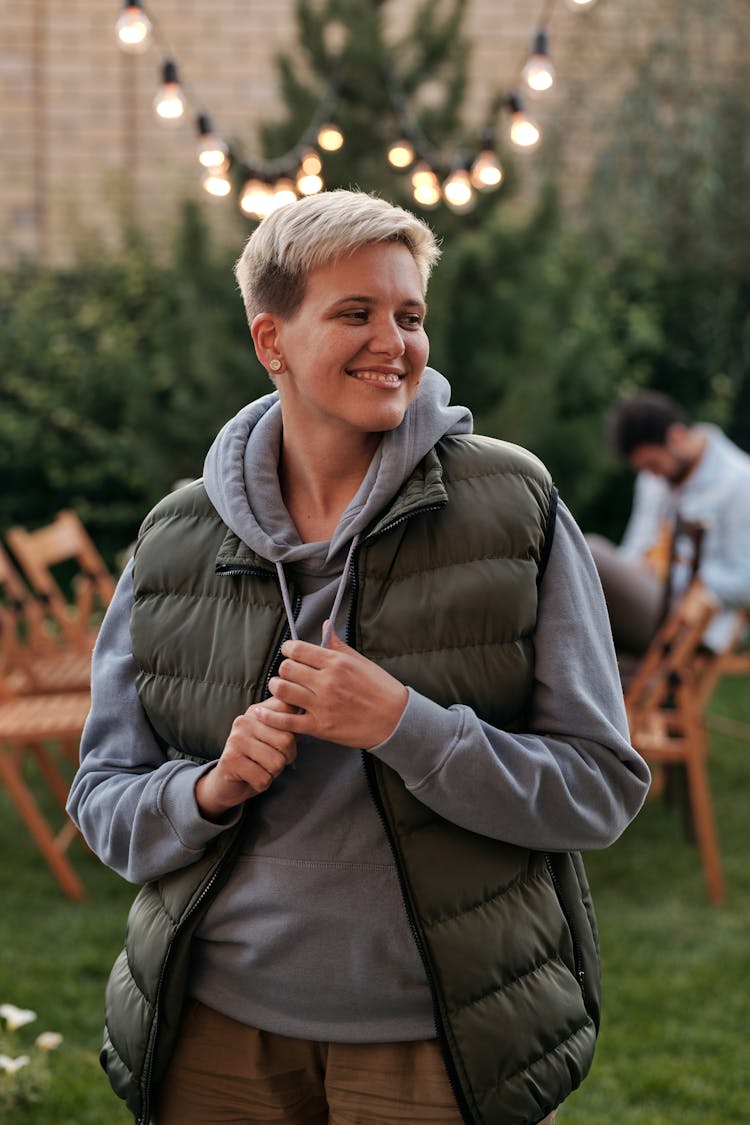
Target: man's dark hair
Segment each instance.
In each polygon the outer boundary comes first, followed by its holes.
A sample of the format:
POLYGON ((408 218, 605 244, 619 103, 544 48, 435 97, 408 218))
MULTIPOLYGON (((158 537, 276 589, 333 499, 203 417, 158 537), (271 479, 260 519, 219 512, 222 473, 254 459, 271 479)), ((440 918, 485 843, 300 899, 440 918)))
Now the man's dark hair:
POLYGON ((687 414, 680 406, 667 396, 655 391, 641 391, 617 404, 609 418, 608 433, 611 449, 620 459, 627 460, 637 447, 646 444, 664 446, 668 429, 675 423, 688 424, 687 414))

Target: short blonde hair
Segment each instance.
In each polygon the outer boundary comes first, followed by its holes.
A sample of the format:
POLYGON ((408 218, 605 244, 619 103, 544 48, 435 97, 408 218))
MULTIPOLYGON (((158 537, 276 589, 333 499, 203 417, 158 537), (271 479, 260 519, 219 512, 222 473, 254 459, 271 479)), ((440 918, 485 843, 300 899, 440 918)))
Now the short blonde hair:
POLYGON ((380 198, 360 191, 337 190, 303 198, 283 206, 263 219, 249 238, 234 269, 250 324, 259 312, 268 312, 286 317, 292 316, 303 302, 308 274, 316 268, 334 263, 373 243, 393 241, 403 243, 410 251, 418 268, 424 296, 431 270, 440 255, 438 244, 430 227, 415 215, 380 198))

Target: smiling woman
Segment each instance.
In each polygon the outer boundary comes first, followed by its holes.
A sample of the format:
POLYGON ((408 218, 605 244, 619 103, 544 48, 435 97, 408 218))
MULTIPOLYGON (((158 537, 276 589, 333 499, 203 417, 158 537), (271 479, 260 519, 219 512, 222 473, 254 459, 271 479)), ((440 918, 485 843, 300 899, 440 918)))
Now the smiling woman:
POLYGON ((470 412, 450 403, 450 385, 427 364, 425 287, 438 253, 430 228, 409 213, 364 193, 343 191, 306 198, 275 211, 252 234, 236 267, 257 355, 276 387, 228 422, 207 455, 202 479, 169 495, 148 515, 101 630, 93 665, 93 704, 69 807, 92 849, 128 879, 146 884, 133 903, 125 949, 109 980, 104 1061, 114 1087, 140 1121, 166 1125, 273 1119, 296 1125, 332 1122, 515 1125, 546 1121, 590 1068, 599 1017, 599 952, 579 847, 607 847, 625 827, 644 799, 649 773, 630 745, 603 597, 582 537, 538 459, 518 446, 473 435, 470 412))

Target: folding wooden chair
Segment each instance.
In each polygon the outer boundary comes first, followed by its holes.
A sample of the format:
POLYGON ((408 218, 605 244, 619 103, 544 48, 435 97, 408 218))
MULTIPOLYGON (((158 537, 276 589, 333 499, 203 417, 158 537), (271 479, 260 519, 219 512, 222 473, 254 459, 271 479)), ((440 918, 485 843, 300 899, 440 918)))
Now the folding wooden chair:
POLYGON ((19 694, 88 690, 90 679, 90 649, 70 646, 59 632, 50 627, 45 603, 34 596, 25 584, 4 550, 0 546, 0 649, 6 672, 6 689, 19 694))
POLYGON ((683 767, 685 776, 690 820, 700 851, 709 897, 716 904, 724 901, 724 887, 706 766, 709 746, 705 726, 706 706, 723 671, 725 655, 713 653, 701 644, 705 629, 719 606, 698 578, 694 578, 661 627, 626 688, 625 697, 632 743, 648 762, 661 767, 683 767))
POLYGON ((0 679, 0 778, 19 814, 62 889, 71 898, 78 900, 85 898, 84 888, 66 853, 78 833, 64 812, 73 765, 77 760, 77 750, 86 717, 91 706, 88 692, 26 696, 15 696, 6 690, 5 682, 0 679), (35 759, 52 796, 61 809, 59 828, 52 825, 35 798, 26 776, 26 765, 30 758, 35 759), (65 771, 66 758, 71 768, 65 771))
POLYGON ((16 526, 7 532, 6 538, 13 554, 36 595, 43 601, 69 644, 91 650, 96 635, 93 614, 97 601, 102 609, 108 606, 114 593, 115 583, 98 551, 75 512, 63 509, 51 524, 32 531, 16 526), (72 603, 67 601, 51 569, 58 564, 70 561, 76 563, 79 569, 74 581, 75 596, 72 603))

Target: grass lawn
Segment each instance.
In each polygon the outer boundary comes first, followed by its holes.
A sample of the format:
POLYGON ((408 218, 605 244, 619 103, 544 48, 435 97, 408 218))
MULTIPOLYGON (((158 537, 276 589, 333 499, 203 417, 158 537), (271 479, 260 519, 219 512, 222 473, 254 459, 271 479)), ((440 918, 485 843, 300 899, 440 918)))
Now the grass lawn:
MULTIPOLYGON (((748 920, 750 916, 750 819, 746 811, 750 786, 750 745, 713 734, 710 768, 728 895, 726 907, 711 906, 706 899, 697 851, 684 840, 679 812, 659 801, 649 802, 637 821, 613 848, 586 858, 600 925, 604 970, 604 1016, 596 1061, 587 1082, 560 1110, 559 1125, 724 1125, 746 1119, 747 1028, 750 1024, 748 920)), ((35 850, 5 794, 0 791, 0 902, 0 1000, 37 1011, 39 1019, 14 1033, 14 1055, 30 1048, 37 1033, 49 1029, 63 1033, 63 1045, 49 1055, 50 1083, 37 1103, 0 1116, 11 1125, 123 1125, 132 1120, 112 1093, 98 1064, 104 983, 121 944, 126 914, 134 891, 75 844, 73 858, 90 894, 83 905, 66 901, 35 850)), ((750 683, 739 679, 721 684, 711 709, 750 724, 750 683)))

